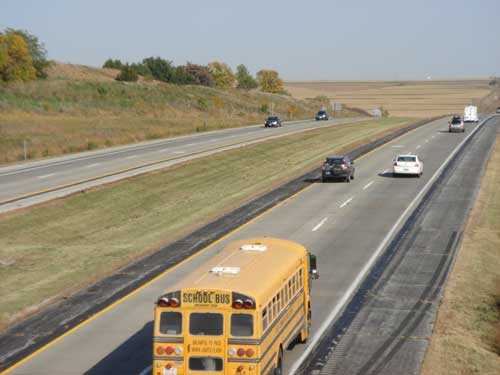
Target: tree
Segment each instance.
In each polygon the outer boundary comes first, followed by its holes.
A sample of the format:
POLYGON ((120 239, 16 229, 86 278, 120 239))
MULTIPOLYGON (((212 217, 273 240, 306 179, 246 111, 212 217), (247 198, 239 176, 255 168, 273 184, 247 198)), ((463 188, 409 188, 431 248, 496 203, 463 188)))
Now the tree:
POLYGON ((126 65, 123 65, 120 72, 116 78, 117 81, 136 82, 138 79, 138 75, 135 69, 134 69, 128 64, 124 64, 126 65))
POLYGON ((49 67, 50 63, 47 58, 47 52, 43 43, 40 42, 38 38, 34 35, 25 30, 23 30, 8 28, 6 30, 6 34, 16 34, 22 37, 25 41, 27 45, 28 49, 30 55, 32 60, 32 64, 36 71, 36 78, 46 78, 47 76, 46 69, 49 67))
POLYGON ((142 62, 149 70, 153 78, 161 81, 168 82, 172 82, 175 72, 175 68, 171 61, 165 60, 159 57, 150 57, 143 60, 142 62))
POLYGON ((271 70, 260 70, 257 74, 257 79, 262 91, 272 93, 280 93, 284 91, 283 82, 279 76, 278 72, 271 70))
POLYGON ((120 69, 121 69, 125 66, 124 65, 119 59, 112 60, 114 59, 107 59, 103 65, 103 68, 120 69))
POLYGON ((10 32, 5 34, 0 34, 0 79, 6 82, 11 81, 27 81, 36 79, 37 75, 37 72, 33 65, 33 61, 29 52, 29 48, 24 38, 18 34, 10 32))
POLYGON ((151 78, 152 78, 152 74, 149 68, 145 64, 141 63, 132 63, 130 66, 132 69, 136 71, 136 73, 144 77, 151 78))
POLYGON ((226 63, 215 61, 209 64, 208 63, 208 68, 214 80, 216 88, 227 89, 233 87, 236 79, 230 67, 226 63))
POLYGON ((171 82, 175 84, 183 85, 184 84, 191 84, 195 82, 195 80, 193 76, 186 70, 184 66, 178 66, 174 68, 171 82))
POLYGON ((192 76, 194 80, 193 83, 199 85, 211 87, 215 85, 214 79, 208 68, 208 67, 200 65, 194 64, 188 62, 184 68, 188 74, 192 76))
POLYGON ((249 72, 245 65, 241 64, 237 66, 236 78, 237 82, 238 82, 237 87, 241 89, 253 89, 258 87, 258 84, 256 80, 249 72))

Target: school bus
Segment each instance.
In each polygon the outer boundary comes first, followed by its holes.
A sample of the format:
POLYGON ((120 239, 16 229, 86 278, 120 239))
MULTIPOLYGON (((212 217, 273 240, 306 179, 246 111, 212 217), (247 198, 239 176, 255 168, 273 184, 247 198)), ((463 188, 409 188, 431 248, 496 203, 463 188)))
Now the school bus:
POLYGON ((316 257, 299 244, 286 240, 265 237, 232 242, 207 263, 185 276, 156 301, 154 315, 153 360, 152 375, 219 374, 251 375, 282 374, 285 351, 292 342, 304 342, 308 339, 311 323, 311 309, 310 294, 311 280, 319 277, 316 264, 316 257))

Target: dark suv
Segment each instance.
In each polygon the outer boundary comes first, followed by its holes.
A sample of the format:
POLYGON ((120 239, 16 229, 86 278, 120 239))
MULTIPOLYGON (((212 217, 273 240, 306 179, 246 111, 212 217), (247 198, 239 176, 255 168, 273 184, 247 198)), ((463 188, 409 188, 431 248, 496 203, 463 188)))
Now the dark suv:
POLYGON ((276 116, 272 116, 268 117, 265 123, 265 127, 281 127, 282 125, 280 118, 276 116))
POLYGON ((350 160, 348 156, 332 156, 327 158, 323 164, 322 169, 322 181, 324 182, 330 179, 342 179, 349 183, 354 177, 355 168, 354 166, 354 162, 350 160))
POLYGON ((321 110, 316 114, 315 119, 317 121, 324 120, 328 120, 329 118, 329 117, 326 111, 322 110, 321 110))

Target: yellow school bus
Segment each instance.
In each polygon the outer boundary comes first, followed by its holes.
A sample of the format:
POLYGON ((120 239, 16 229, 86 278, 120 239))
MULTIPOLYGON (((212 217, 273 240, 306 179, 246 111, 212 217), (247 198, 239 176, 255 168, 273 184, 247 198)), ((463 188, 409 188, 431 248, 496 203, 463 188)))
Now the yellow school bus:
POLYGON ((282 374, 285 350, 293 342, 304 342, 308 339, 311 322, 310 280, 319 277, 316 265, 316 257, 299 244, 286 240, 265 237, 233 242, 224 248, 220 253, 205 264, 184 277, 157 300, 154 313, 153 359, 152 375, 219 374, 250 375, 282 374))

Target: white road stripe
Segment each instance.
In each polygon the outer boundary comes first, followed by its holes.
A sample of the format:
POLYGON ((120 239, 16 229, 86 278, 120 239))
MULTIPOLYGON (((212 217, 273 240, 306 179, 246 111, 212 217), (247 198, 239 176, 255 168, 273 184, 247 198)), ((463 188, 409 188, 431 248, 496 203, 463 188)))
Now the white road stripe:
POLYGON ((392 148, 402 148, 405 146, 403 145, 396 145, 392 146, 392 148))
POLYGON ((422 146, 420 145, 418 145, 417 144, 416 149, 418 149, 422 146))
POLYGON ((126 159, 133 159, 138 157, 138 155, 129 155, 131 156, 127 156, 126 159))
POLYGON ((332 322, 342 309, 356 290, 366 275, 396 231, 403 220, 428 189, 448 163, 466 141, 470 137, 476 132, 479 127, 477 125, 472 132, 454 149, 440 167, 436 171, 426 184, 404 211, 395 223, 374 252, 369 260, 346 291, 308 343, 305 349, 297 360, 293 364, 290 369, 289 375, 294 375, 302 363, 316 345, 332 322))
POLYGON ((145 375, 149 372, 150 372, 152 367, 151 365, 149 366, 140 372, 139 375, 145 375))
POLYGON ((169 148, 166 148, 162 149, 156 151, 159 153, 168 152, 170 149, 169 148))
POLYGON ((425 143, 428 143, 430 141, 427 139, 425 139, 425 143))
POLYGON ((173 154, 183 154, 187 152, 184 151, 173 151, 173 154))
POLYGON ((50 174, 38 176, 36 177, 39 179, 43 179, 48 178, 55 175, 55 173, 52 173, 50 174))
POLYGON ((370 182, 363 187, 363 190, 365 190, 370 186, 372 185, 374 181, 372 181, 370 182))
POLYGON ((95 163, 85 166, 85 168, 92 168, 100 165, 100 163, 95 163))
POLYGON ((389 170, 385 169, 380 173, 383 175, 387 173, 388 171, 389 170))
POLYGON ((312 230, 314 232, 316 231, 327 221, 328 217, 326 217, 322 219, 312 230))
POLYGON ((343 208, 344 207, 352 201, 354 197, 350 197, 349 199, 344 202, 340 205, 340 208, 343 208))

